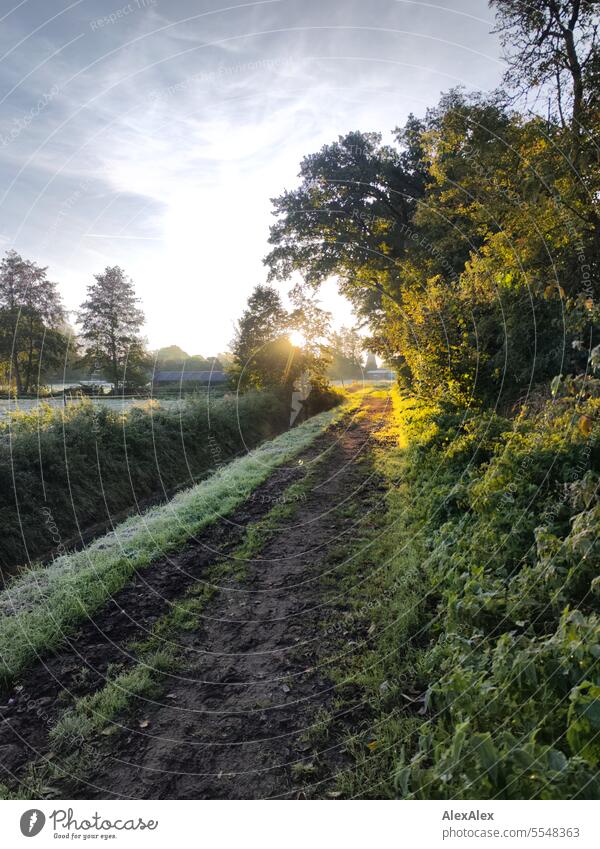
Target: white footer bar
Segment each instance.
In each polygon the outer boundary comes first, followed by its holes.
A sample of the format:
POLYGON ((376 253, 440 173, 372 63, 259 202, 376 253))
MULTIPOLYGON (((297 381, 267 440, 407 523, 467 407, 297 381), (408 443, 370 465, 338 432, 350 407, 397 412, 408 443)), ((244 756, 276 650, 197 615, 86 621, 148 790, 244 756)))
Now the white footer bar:
POLYGON ((251 849, 316 849, 320 847, 341 847, 345 849, 365 849, 370 846, 401 847, 521 847, 574 847, 581 849, 600 846, 598 802, 540 801, 475 802, 405 801, 114 801, 31 801, 0 801, 0 831, 3 846, 9 847, 27 844, 31 846, 64 845, 68 842, 91 845, 186 847, 247 847, 251 849))

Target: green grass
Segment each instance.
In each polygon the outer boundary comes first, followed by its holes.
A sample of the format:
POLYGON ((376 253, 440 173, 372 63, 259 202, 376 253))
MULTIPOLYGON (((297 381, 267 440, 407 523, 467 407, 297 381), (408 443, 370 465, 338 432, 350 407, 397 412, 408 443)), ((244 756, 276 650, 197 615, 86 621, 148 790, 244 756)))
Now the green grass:
POLYGON ((73 706, 64 711, 56 724, 50 729, 49 738, 51 750, 44 756, 29 763, 17 787, 13 791, 5 785, 0 785, 0 799, 55 798, 60 794, 59 786, 62 781, 75 779, 81 781, 98 762, 98 735, 109 736, 117 731, 128 710, 136 700, 149 700, 158 698, 163 690, 160 674, 173 671, 176 667, 177 660, 174 650, 148 653, 138 660, 133 668, 114 673, 102 689, 90 695, 77 699, 73 706))
POLYGON ((33 569, 16 579, 0 596, 0 680, 6 685, 41 655, 57 647, 82 619, 98 610, 109 596, 121 589, 136 571, 183 545, 189 538, 237 507, 282 464, 291 460, 308 447, 325 430, 350 410, 347 405, 320 414, 223 467, 208 479, 176 496, 172 501, 126 521, 82 551, 60 557, 47 567, 33 569))
POLYGON ((119 674, 96 693, 79 699, 73 707, 65 712, 50 733, 50 744, 58 751, 68 751, 78 744, 82 744, 91 739, 101 731, 107 728, 128 709, 135 698, 156 697, 162 690, 156 679, 157 673, 168 670, 172 671, 174 667, 174 659, 171 652, 162 651, 149 655, 137 662, 133 668, 119 674))

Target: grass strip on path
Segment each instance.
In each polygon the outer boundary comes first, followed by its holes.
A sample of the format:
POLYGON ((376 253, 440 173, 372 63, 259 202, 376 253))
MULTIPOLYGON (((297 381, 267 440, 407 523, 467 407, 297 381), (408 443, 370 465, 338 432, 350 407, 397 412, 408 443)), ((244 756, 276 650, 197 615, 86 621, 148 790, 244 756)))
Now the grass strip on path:
POLYGON ((169 502, 123 522, 111 533, 97 540, 84 550, 62 556, 47 567, 38 567, 17 578, 0 596, 0 683, 7 685, 41 655, 57 647, 78 623, 98 610, 107 599, 123 587, 135 572, 180 547, 194 535, 238 507, 279 467, 309 447, 315 439, 360 403, 360 395, 343 405, 322 413, 227 465, 206 480, 179 494, 169 502))

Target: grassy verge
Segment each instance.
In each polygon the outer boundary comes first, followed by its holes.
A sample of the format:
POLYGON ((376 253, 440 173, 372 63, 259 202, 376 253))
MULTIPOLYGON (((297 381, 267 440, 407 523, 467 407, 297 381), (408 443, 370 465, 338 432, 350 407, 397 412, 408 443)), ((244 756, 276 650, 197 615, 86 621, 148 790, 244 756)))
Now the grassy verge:
POLYGON ((218 585, 233 577, 240 582, 245 578, 245 564, 259 553, 282 525, 293 517, 306 495, 313 487, 321 466, 328 456, 327 450, 309 464, 302 479, 288 486, 265 517, 247 527, 244 539, 232 553, 211 568, 204 581, 193 586, 180 598, 171 603, 170 608, 153 626, 151 632, 144 640, 131 644, 128 649, 134 661, 132 666, 108 669, 106 684, 95 692, 79 698, 63 712, 49 732, 50 753, 29 764, 15 792, 0 784, 0 799, 60 797, 64 781, 81 782, 90 775, 101 756, 100 740, 119 732, 125 722, 135 723, 134 714, 138 714, 137 725, 144 728, 145 704, 161 698, 175 673, 186 666, 177 637, 184 632, 197 630, 199 621, 208 603, 218 591, 218 585))
POLYGON ((6 684, 42 654, 55 648, 83 618, 94 613, 108 597, 124 586, 134 572, 177 548, 209 524, 228 514, 245 501, 256 488, 266 480, 275 469, 307 448, 325 430, 349 411, 350 405, 320 414, 222 468, 208 479, 175 497, 172 501, 125 522, 112 533, 97 540, 85 550, 60 557, 48 567, 33 569, 14 581, 0 596, 0 681, 6 684))
POLYGON ((511 422, 491 414, 437 408, 397 397, 395 419, 375 463, 388 486, 386 523, 350 561, 347 574, 349 611, 341 625, 364 637, 357 652, 337 667, 340 693, 337 711, 362 701, 364 720, 345 737, 355 765, 340 775, 339 792, 345 796, 404 798, 597 798, 600 793, 597 768, 600 758, 600 619, 598 615, 600 503, 597 496, 600 454, 593 430, 600 408, 598 399, 564 399, 511 422), (369 579, 353 589, 352 576, 360 560, 373 566, 369 579))
MULTIPOLYGON (((290 401, 285 393, 250 392, 245 395, 216 398, 205 393, 189 397, 174 409, 155 401, 124 411, 83 402, 60 410, 44 404, 30 412, 14 413, 0 425, 0 575, 53 552, 64 553, 89 532, 100 533, 112 526, 114 516, 124 516, 141 503, 165 499, 184 485, 193 485, 222 463, 288 429, 290 401)), ((314 393, 308 399, 315 414, 337 403, 334 393, 314 393)))

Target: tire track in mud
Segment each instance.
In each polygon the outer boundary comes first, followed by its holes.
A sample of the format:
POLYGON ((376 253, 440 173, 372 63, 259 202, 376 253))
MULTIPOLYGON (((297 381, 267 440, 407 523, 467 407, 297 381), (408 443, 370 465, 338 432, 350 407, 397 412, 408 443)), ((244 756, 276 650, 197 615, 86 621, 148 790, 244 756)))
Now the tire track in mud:
POLYGON ((102 688, 110 665, 134 666, 129 644, 144 637, 173 601, 196 583, 204 581, 211 566, 233 552, 250 526, 265 516, 290 485, 300 480, 314 461, 320 459, 318 478, 291 520, 282 525, 254 559, 246 564, 244 579, 226 581, 206 607, 196 629, 175 634, 183 665, 167 679, 168 699, 153 702, 136 696, 122 728, 116 733, 93 742, 94 766, 84 779, 64 778, 52 792, 64 798, 262 798, 297 793, 291 765, 311 756, 302 736, 319 709, 330 704, 334 694, 322 663, 321 624, 325 610, 319 562, 332 544, 352 531, 352 523, 339 518, 339 505, 359 499, 370 478, 360 459, 368 452, 372 433, 385 412, 386 400, 371 397, 350 426, 338 425, 318 439, 293 465, 278 470, 235 515, 209 529, 179 553, 145 568, 51 658, 32 669, 0 708, 4 720, 0 728, 0 760, 8 777, 22 774, 24 766, 49 751, 48 731, 74 698, 102 688))

